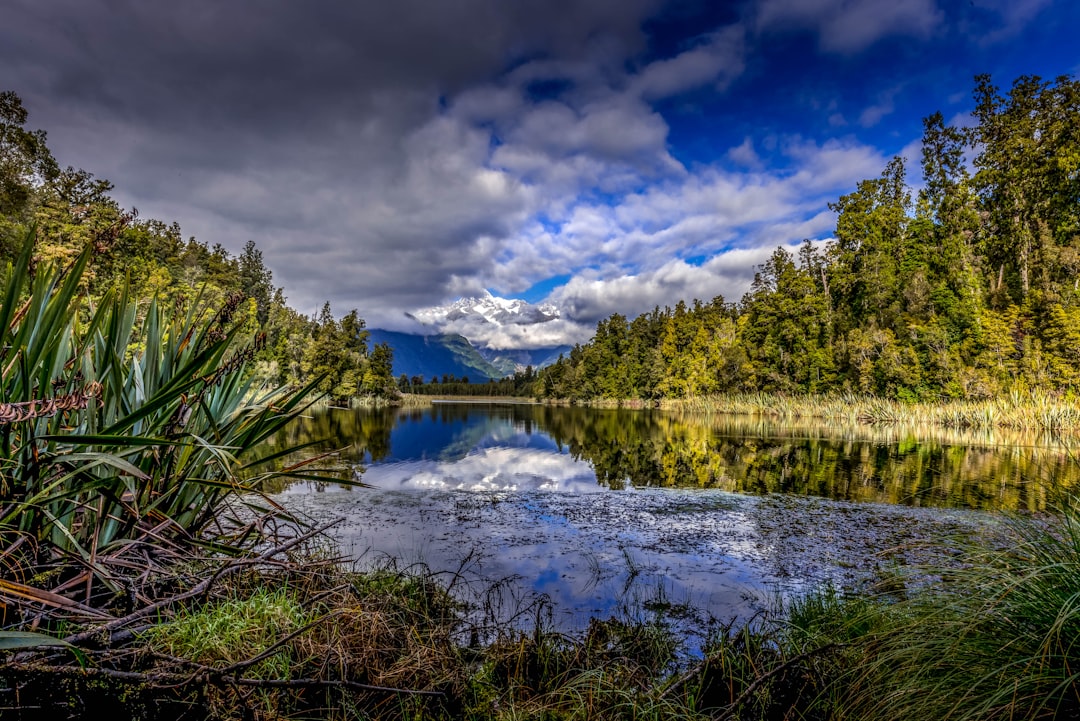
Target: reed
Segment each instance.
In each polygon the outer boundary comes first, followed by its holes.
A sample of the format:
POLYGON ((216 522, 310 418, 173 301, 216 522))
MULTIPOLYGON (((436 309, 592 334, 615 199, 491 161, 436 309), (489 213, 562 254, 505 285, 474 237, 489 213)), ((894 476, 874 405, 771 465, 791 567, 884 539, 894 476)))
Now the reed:
POLYGON ((1080 405, 1075 400, 1034 391, 1026 394, 1016 393, 988 400, 973 401, 951 400, 928 403, 910 403, 880 398, 846 394, 830 395, 789 396, 758 393, 737 394, 662 401, 662 408, 707 413, 763 416, 781 419, 819 419, 834 423, 872 425, 907 424, 962 429, 991 429, 1042 430, 1056 432, 1072 432, 1080 430, 1080 405))
POLYGON ((853 718, 908 719, 1037 719, 1080 718, 1080 510, 1074 497, 1066 503, 1060 514, 1049 518, 1012 517, 1007 521, 1004 536, 991 545, 965 547, 962 564, 939 570, 940 582, 886 608, 888 623, 878 632, 866 635, 864 642, 875 650, 868 662, 847 674, 845 706, 853 718))

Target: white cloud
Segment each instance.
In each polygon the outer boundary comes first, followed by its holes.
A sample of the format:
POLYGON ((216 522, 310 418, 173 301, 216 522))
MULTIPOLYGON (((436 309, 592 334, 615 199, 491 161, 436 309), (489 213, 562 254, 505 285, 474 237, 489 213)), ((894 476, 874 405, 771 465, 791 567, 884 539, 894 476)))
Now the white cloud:
POLYGON ((808 29, 817 32, 821 48, 827 52, 846 54, 858 53, 883 37, 894 36, 929 37, 943 20, 944 16, 933 0, 761 0, 757 7, 756 19, 758 28, 762 30, 808 29))
POLYGON ((775 249, 774 247, 731 250, 716 256, 699 267, 680 260, 672 260, 660 267, 636 274, 604 279, 578 275, 552 295, 551 300, 563 308, 566 313, 593 323, 616 312, 632 318, 656 307, 674 306, 680 300, 689 301, 695 298, 706 301, 721 295, 728 301, 737 301, 748 289, 753 278, 754 266, 765 262, 775 249))
POLYGON ((878 94, 877 100, 874 104, 867 107, 862 111, 859 117, 859 123, 864 127, 872 127, 876 125, 885 117, 891 114, 895 111, 895 98, 902 88, 897 86, 878 94))
POLYGON ((853 190, 858 180, 879 175, 887 159, 874 149, 851 141, 834 140, 819 144, 798 137, 781 140, 780 150, 791 162, 787 169, 734 173, 710 165, 625 196, 615 202, 580 201, 571 205, 564 220, 553 229, 530 224, 504 246, 507 259, 497 267, 492 284, 506 292, 528 288, 534 281, 567 273, 573 277, 549 296, 564 316, 560 320, 526 327, 497 328, 464 319, 443 328, 501 348, 580 342, 590 336, 596 321, 616 311, 629 316, 692 298, 708 300, 719 294, 734 302, 748 290, 755 266, 765 261, 777 246, 796 247, 804 239, 827 239, 835 226, 835 216, 825 206, 840 193, 853 190))
POLYGON ((711 83, 722 89, 743 72, 745 65, 745 32, 741 25, 733 25, 709 35, 701 44, 670 59, 655 61, 647 66, 631 80, 630 91, 647 100, 654 100, 679 94, 711 83))
MULTIPOLYGON (((993 45, 1007 40, 1015 36, 1034 20, 1039 13, 1051 4, 1052 0, 969 0, 973 7, 986 12, 993 16, 999 24, 997 28, 989 32, 982 31, 978 33, 978 42, 983 45, 993 45)), ((963 31, 970 33, 970 29, 962 26, 963 31)))
POLYGON ((746 168, 753 169, 760 169, 763 165, 762 161, 755 149, 753 140, 750 136, 746 136, 740 145, 734 147, 728 150, 726 154, 729 159, 735 163, 746 168))

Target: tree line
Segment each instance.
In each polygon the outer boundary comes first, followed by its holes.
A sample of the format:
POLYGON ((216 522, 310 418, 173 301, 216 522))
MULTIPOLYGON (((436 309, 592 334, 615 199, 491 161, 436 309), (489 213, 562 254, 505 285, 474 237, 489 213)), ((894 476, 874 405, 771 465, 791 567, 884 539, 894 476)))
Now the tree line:
POLYGON ((971 127, 948 126, 939 112, 925 118, 922 145, 922 186, 916 193, 908 183, 905 161, 893 157, 879 177, 865 180, 829 206, 838 214, 835 238, 826 244, 805 241, 795 253, 779 247, 757 271, 749 292, 737 303, 718 298, 654 310, 631 320, 617 313, 599 323, 594 338, 540 372, 532 391, 542 398, 658 399, 738 392, 810 393, 849 392, 906 400, 975 399, 1035 389, 1074 398, 1080 385, 1080 83, 1064 75, 1051 82, 1032 76, 1019 77, 1005 94, 986 75, 976 77, 971 127))
POLYGON ((319 389, 337 403, 356 396, 393 397, 398 393, 392 371, 392 350, 385 343, 369 348, 365 323, 354 309, 338 320, 327 302, 318 313, 306 317, 288 305, 254 241, 249 241, 239 255, 232 255, 222 246, 182 237, 179 224, 139 218, 136 211, 124 211, 110 195, 113 185, 84 170, 60 166, 47 146, 45 131, 27 129, 28 114, 16 92, 0 91, 0 266, 16 261, 29 228, 35 229, 33 265, 72 263, 88 244, 94 245, 93 260, 85 274, 85 292, 96 298, 110 287, 125 284, 131 296, 173 306, 179 311, 194 303, 209 309, 220 308, 231 299, 242 299, 239 311, 252 332, 263 335, 252 369, 265 384, 302 386, 320 377, 319 389))
POLYGON ((466 376, 458 377, 451 373, 431 377, 430 381, 426 381, 423 376, 400 374, 397 383, 400 392, 421 395, 441 395, 487 397, 518 397, 531 395, 537 375, 530 364, 524 369, 499 379, 488 378, 481 380, 466 376))

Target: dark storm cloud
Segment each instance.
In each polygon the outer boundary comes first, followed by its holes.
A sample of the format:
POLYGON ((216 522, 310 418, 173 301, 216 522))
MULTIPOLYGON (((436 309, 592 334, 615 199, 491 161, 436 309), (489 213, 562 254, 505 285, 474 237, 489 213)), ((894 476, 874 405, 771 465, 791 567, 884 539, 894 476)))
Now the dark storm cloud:
POLYGON ((642 46, 641 22, 655 4, 649 0, 593 0, 586 2, 472 0, 450 3, 407 0, 392 3, 288 2, 15 2, 6 3, 0 30, 0 85, 17 90, 32 113, 32 125, 46 128, 60 162, 77 164, 118 183, 117 197, 148 215, 181 220, 186 231, 234 249, 253 236, 281 281, 305 303, 322 296, 353 305, 376 294, 381 302, 406 304, 437 301, 453 283, 491 262, 484 239, 508 234, 507 218, 522 212, 524 200, 495 180, 476 176, 486 160, 488 137, 437 121, 441 100, 535 55, 614 64, 642 46))

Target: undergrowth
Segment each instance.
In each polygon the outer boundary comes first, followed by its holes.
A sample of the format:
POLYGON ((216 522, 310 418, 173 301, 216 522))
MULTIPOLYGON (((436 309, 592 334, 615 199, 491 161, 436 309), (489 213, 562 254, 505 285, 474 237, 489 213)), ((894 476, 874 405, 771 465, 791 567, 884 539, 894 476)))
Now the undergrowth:
MULTIPOLYGON (((905 588, 894 579, 879 593, 853 595, 830 587, 776 603, 771 611, 748 621, 714 622, 698 652, 686 648, 687 631, 662 612, 594 620, 576 636, 558 632, 539 612, 532 628, 488 627, 479 635, 474 610, 425 567, 354 572, 321 552, 231 575, 201 601, 176 609, 110 656, 92 655, 89 664, 139 677, 145 683, 137 688, 104 675, 120 718, 174 718, 467 719, 478 721, 605 719, 706 719, 840 721, 859 719, 1041 719, 1078 717, 1077 669, 1080 664, 1080 515, 1070 506, 1054 517, 1012 519, 994 541, 966 548, 955 567, 935 569, 941 582, 905 588)), ((9 666, 0 667, 0 686, 22 689, 25 704, 35 684, 9 666)), ((67 674, 64 688, 71 697, 102 692, 89 681, 76 685, 67 674)), ((75 703, 53 699, 51 709, 70 713, 75 703)))

